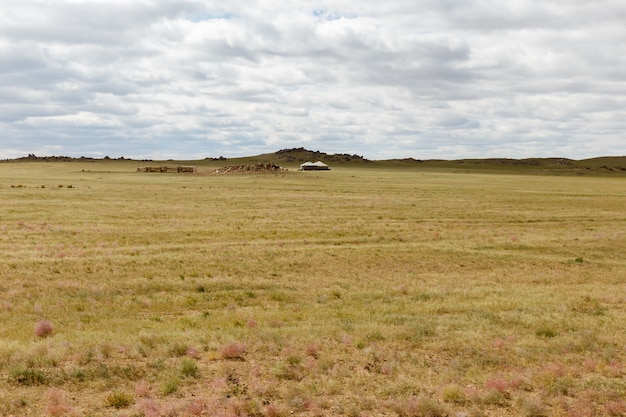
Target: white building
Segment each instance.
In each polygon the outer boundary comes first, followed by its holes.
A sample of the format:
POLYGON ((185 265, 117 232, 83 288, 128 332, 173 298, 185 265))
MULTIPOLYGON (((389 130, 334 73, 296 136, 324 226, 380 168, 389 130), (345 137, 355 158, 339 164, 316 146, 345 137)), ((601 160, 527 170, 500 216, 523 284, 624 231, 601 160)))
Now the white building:
POLYGON ((326 164, 320 161, 318 161, 314 163, 312 162, 306 162, 300 165, 300 169, 301 171, 310 170, 330 170, 330 167, 326 164))

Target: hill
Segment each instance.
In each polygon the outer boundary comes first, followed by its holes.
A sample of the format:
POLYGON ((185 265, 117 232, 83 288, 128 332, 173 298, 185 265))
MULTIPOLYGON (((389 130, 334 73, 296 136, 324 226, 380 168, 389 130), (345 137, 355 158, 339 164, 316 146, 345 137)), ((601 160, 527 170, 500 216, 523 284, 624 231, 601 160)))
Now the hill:
POLYGON ((532 174, 570 175, 599 175, 626 176, 626 156, 616 157, 601 157, 582 160, 575 160, 564 158, 531 158, 521 159, 499 158, 444 160, 422 160, 411 158, 383 160, 369 160, 359 155, 341 154, 329 154, 319 151, 314 151, 303 148, 293 148, 280 150, 276 152, 241 158, 225 159, 212 158, 211 162, 222 161, 226 164, 254 164, 268 162, 291 169, 297 168, 301 163, 308 161, 321 161, 333 167, 358 167, 396 169, 410 169, 432 171, 454 172, 509 173, 532 174))
MULTIPOLYGON (((462 173, 508 173, 531 174, 566 175, 626 176, 626 156, 609 156, 578 160, 563 158, 531 158, 521 159, 499 158, 445 160, 423 160, 411 158, 383 160, 369 160, 357 154, 329 154, 318 150, 314 151, 300 147, 280 150, 272 153, 237 158, 211 157, 195 161, 177 161, 169 160, 165 163, 189 165, 193 164, 202 167, 220 167, 236 165, 253 165, 267 163, 290 169, 297 169, 300 164, 309 161, 321 161, 333 167, 360 167, 394 169, 405 169, 462 173)), ((134 160, 122 157, 115 159, 107 157, 101 159, 81 157, 75 158, 64 156, 48 156, 40 157, 30 154, 29 156, 1 162, 28 162, 32 161, 45 162, 91 162, 102 161, 131 162, 134 160)), ((141 162, 152 162, 143 159, 141 162)))
POLYGON ((412 166, 424 170, 440 170, 456 172, 514 173, 568 175, 611 175, 626 176, 626 157, 601 157, 581 160, 574 160, 563 158, 538 158, 516 159, 498 158, 476 159, 444 160, 416 160, 411 158, 398 160, 377 161, 377 164, 389 167, 408 167, 412 166))

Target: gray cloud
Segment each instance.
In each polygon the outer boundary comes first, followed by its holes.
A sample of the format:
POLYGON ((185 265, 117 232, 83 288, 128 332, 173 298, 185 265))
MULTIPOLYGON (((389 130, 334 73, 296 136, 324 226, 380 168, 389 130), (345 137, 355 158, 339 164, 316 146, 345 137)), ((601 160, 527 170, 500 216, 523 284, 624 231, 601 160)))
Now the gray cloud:
POLYGON ((428 158, 560 156, 578 158, 609 154, 626 154, 626 142, 621 138, 626 118, 625 34, 626 6, 620 1, 551 0, 543 1, 452 0, 357 2, 353 0, 281 2, 272 0, 222 2, 174 1, 13 2, 0 0, 0 159, 32 153, 81 154, 160 158, 176 157, 235 156, 296 146, 308 146, 325 151, 359 153, 371 158, 407 157, 428 158))

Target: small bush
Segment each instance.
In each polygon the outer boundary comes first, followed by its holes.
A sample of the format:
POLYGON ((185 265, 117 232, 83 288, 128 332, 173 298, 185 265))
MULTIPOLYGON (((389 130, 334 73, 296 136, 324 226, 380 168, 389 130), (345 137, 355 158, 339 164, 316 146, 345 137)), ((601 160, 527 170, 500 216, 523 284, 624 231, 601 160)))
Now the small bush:
POLYGON ((552 338, 557 336, 557 331, 552 328, 547 326, 543 326, 536 330, 536 335, 539 337, 548 338, 552 338))
POLYGON ((169 352, 172 356, 179 357, 185 356, 187 352, 189 347, 186 344, 182 343, 176 343, 169 347, 169 352))
POLYGON ((71 411, 71 407, 67 403, 67 399, 65 393, 59 389, 53 388, 46 393, 46 399, 45 412, 47 416, 52 417, 63 417, 68 415, 71 411))
POLYGON ((268 404, 263 411, 263 416, 268 417, 280 417, 285 416, 287 415, 286 411, 277 405, 275 404, 268 404))
POLYGON ((132 394, 127 393, 123 392, 113 392, 107 396, 106 401, 107 406, 112 407, 118 409, 126 408, 132 404, 134 400, 132 394))
POLYGON ((52 335, 54 330, 52 324, 47 320, 42 320, 35 324, 34 329, 34 333, 36 337, 43 338, 47 337, 52 335))
POLYGON ((164 382, 163 387, 163 394, 167 396, 168 395, 175 393, 178 389, 180 385, 180 380, 181 379, 176 376, 171 376, 164 382))
POLYGON ((140 380, 135 386, 134 390, 135 396, 143 398, 147 398, 151 395, 151 390, 150 386, 148 382, 144 380, 140 380))
MULTIPOLYGON (((154 399, 144 398, 138 402, 138 408, 140 411, 140 416, 145 417, 158 417, 164 415, 158 404, 154 399)), ((191 415, 196 415, 195 413, 191 415)))
POLYGON ((510 398, 510 394, 508 392, 502 391, 495 389, 489 389, 481 399, 481 402, 486 405, 503 406, 501 407, 507 406, 510 398))
POLYGON ((220 355, 223 359, 234 360, 243 360, 246 352, 246 346, 241 343, 232 343, 225 345, 220 348, 220 355))
POLYGON ((385 338, 381 331, 377 330, 376 330, 367 334, 366 337, 367 341, 370 342, 383 341, 385 338))
POLYGON ((548 415, 545 404, 539 399, 533 398, 528 398, 522 401, 522 409, 524 412, 526 417, 547 417, 548 415))
POLYGON ((287 363, 280 363, 274 368, 273 368, 272 372, 276 378, 283 380, 300 381, 304 378, 304 370, 303 366, 299 365, 295 365, 287 363))
POLYGON ((626 416, 626 400, 618 400, 612 401, 607 402, 604 406, 606 413, 610 416, 626 416))
POLYGON ((572 311, 577 313, 591 315, 600 316, 606 314, 607 308, 601 304, 599 300, 592 298, 586 295, 584 298, 572 306, 572 311))
POLYGON ((466 402, 466 396, 458 385, 449 385, 444 387, 442 391, 442 398, 444 402, 448 403, 461 404, 466 402))
POLYGON ((48 379, 46 374, 41 369, 27 368, 17 368, 12 371, 10 375, 10 380, 19 385, 29 386, 44 385, 47 383, 48 379))
POLYGON ((412 398, 404 403, 396 404, 395 411, 400 417, 412 417, 416 416, 425 417, 441 417, 448 416, 447 410, 440 404, 428 398, 420 398, 418 399, 412 398))
POLYGON ((320 349, 319 345, 315 344, 311 344, 306 346, 305 353, 308 356, 318 359, 320 355, 320 349))
POLYGON ((557 377, 552 380, 546 381, 545 387, 550 394, 557 395, 570 395, 575 384, 575 380, 571 377, 567 376, 557 377))
POLYGON ((197 378, 199 375, 199 370, 196 361, 192 359, 187 358, 182 361, 181 368, 181 373, 183 377, 190 377, 197 378))

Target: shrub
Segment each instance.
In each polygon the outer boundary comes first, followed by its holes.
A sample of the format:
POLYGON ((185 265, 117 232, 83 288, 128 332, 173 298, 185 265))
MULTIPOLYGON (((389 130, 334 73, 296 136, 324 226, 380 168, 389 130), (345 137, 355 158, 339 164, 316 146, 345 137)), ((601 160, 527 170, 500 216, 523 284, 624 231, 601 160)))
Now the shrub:
POLYGON ((163 415, 159 406, 157 402, 151 399, 145 398, 138 403, 138 407, 140 411, 140 415, 144 417, 159 417, 163 415))
POLYGON ((552 328, 547 326, 543 326, 536 330, 536 335, 540 337, 548 338, 552 338, 556 336, 557 336, 557 332, 552 328))
POLYGON ((370 342, 383 341, 385 338, 381 331, 377 330, 374 330, 366 335, 366 338, 368 342, 370 342))
POLYGON ((591 296, 586 296, 581 300, 579 301, 572 306, 572 311, 577 313, 591 315, 600 316, 606 314, 607 308, 601 304, 599 300, 589 297, 591 296))
POLYGON ((512 389, 518 388, 520 384, 520 381, 508 379, 503 377, 497 376, 486 381, 485 387, 490 390, 494 390, 503 393, 508 393, 512 389))
POLYGON ((186 358, 182 360, 181 369, 181 373, 183 377, 190 377, 197 378, 199 375, 199 370, 196 361, 192 359, 186 358))
POLYGON ((541 399, 535 398, 528 398, 522 401, 522 408, 524 412, 526 417, 547 417, 548 415, 545 404, 543 403, 541 399))
POLYGON ((172 356, 179 357, 185 356, 188 350, 189 346, 183 343, 175 343, 169 348, 169 352, 172 356))
POLYGON ((134 391, 136 396, 139 397, 148 398, 150 395, 151 390, 148 382, 144 380, 140 380, 135 386, 135 390, 134 391))
POLYGON ((180 379, 176 376, 171 376, 164 382, 163 387, 163 393, 164 395, 168 395, 172 394, 177 391, 180 385, 180 379))
POLYGON ((396 413, 401 417, 412 417, 416 416, 425 417, 443 417, 448 415, 447 410, 440 404, 428 398, 420 398, 418 399, 412 398, 404 403, 398 404, 394 407, 396 413))
POLYGON ((615 401, 611 401, 607 402, 604 406, 606 413, 610 416, 626 416, 626 400, 617 400, 615 401))
POLYGON ((303 366, 296 364, 291 364, 289 362, 278 364, 272 371, 275 377, 284 380, 299 381, 303 379, 305 375, 303 366))
POLYGON ((320 355, 320 347, 315 344, 311 344, 306 346, 305 350, 305 354, 316 359, 318 359, 320 355))
POLYGON ((449 385, 444 387, 442 391, 442 398, 444 402, 448 403, 461 404, 466 401, 466 396, 458 385, 449 385))
POLYGON ((510 398, 510 394, 507 392, 500 391, 496 389, 489 389, 482 398, 481 401, 483 404, 488 405, 502 406, 503 407, 508 405, 508 401, 510 398))
POLYGON ((46 384, 48 379, 46 374, 41 370, 28 367, 29 368, 17 368, 12 371, 10 375, 10 380, 19 385, 29 386, 44 385, 46 384))
POLYGON ((133 398, 132 394, 127 393, 123 392, 113 392, 107 396, 106 400, 106 404, 111 407, 118 409, 125 408, 129 406, 133 403, 133 398))
POLYGON ((71 411, 71 407, 67 403, 67 401, 65 393, 59 389, 53 388, 46 393, 46 401, 45 412, 47 416, 54 417, 60 417, 67 416, 71 411))
POLYGON ((269 404, 263 411, 263 416, 268 417, 281 417, 287 415, 287 414, 284 409, 283 409, 275 404, 269 404))
POLYGON ((35 324, 34 329, 34 333, 36 337, 43 338, 47 337, 52 335, 54 330, 52 324, 47 320, 40 320, 39 322, 35 324))
POLYGON ((220 355, 223 359, 234 360, 243 360, 246 352, 246 346, 241 343, 232 343, 225 345, 220 348, 220 355))

